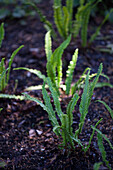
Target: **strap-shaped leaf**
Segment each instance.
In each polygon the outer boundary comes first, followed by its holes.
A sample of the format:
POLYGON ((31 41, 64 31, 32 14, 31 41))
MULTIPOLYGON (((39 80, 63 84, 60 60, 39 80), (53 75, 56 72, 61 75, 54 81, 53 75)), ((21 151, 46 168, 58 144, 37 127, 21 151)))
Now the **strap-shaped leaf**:
POLYGON ((50 32, 47 32, 45 36, 45 49, 47 61, 46 69, 47 67, 47 72, 48 78, 49 76, 51 80, 54 85, 55 86, 56 86, 56 82, 55 81, 56 75, 54 67, 53 67, 51 62, 52 52, 51 48, 52 44, 51 39, 50 32))
POLYGON ((73 0, 66 0, 66 5, 69 15, 69 33, 73 32, 72 31, 72 24, 73 10, 73 0))
POLYGON ((45 38, 45 53, 46 51, 47 62, 50 61, 52 54, 51 46, 52 46, 51 40, 50 31, 46 33, 45 38))
POLYGON ((51 80, 55 88, 57 88, 56 81, 55 82, 56 77, 56 73, 55 69, 52 65, 51 61, 48 61, 47 64, 47 75, 51 80))
POLYGON ((79 110, 81 114, 79 126, 78 130, 76 130, 75 135, 75 137, 79 137, 77 136, 81 133, 83 125, 84 125, 85 118, 88 112, 88 107, 90 106, 88 106, 89 92, 89 75, 90 71, 88 71, 88 73, 86 77, 85 84, 85 85, 81 99, 80 106, 79 105, 79 110))
MULTIPOLYGON (((55 71, 57 67, 57 85, 59 88, 60 84, 60 83, 62 79, 62 59, 61 61, 62 55, 63 53, 66 47, 67 47, 71 40, 71 34, 58 48, 54 51, 52 56, 51 59, 51 66, 55 71)), ((55 72, 56 74, 56 71, 55 72)))
POLYGON ((72 113, 77 102, 79 98, 78 94, 76 93, 75 93, 68 105, 67 108, 66 113, 67 111, 67 115, 68 114, 72 113))
POLYGON ((93 170, 99 170, 99 169, 102 164, 102 162, 97 162, 99 163, 95 163, 93 167, 93 170))
POLYGON ((112 150, 113 148, 113 147, 110 141, 100 130, 96 128, 91 125, 91 128, 95 130, 96 132, 97 130, 97 133, 101 135, 108 143, 112 150))
POLYGON ((66 88, 66 94, 69 94, 72 80, 73 76, 74 69, 75 69, 78 56, 78 49, 76 49, 72 58, 72 62, 71 60, 70 63, 68 67, 68 71, 67 69, 66 74, 67 72, 66 77, 66 82, 65 80, 66 88))
POLYGON ((69 34, 69 14, 67 9, 64 5, 63 10, 64 15, 63 20, 63 24, 64 22, 63 27, 63 28, 65 39, 66 39, 69 34))
POLYGON ((89 41, 91 44, 93 42, 98 35, 99 32, 102 26, 108 19, 110 15, 113 11, 113 10, 112 8, 108 14, 107 14, 102 22, 98 27, 96 30, 96 31, 91 37, 89 41))
POLYGON ((7 77, 7 82, 8 84, 10 72, 12 63, 15 56, 20 50, 20 49, 24 47, 22 44, 21 46, 14 51, 11 56, 9 62, 8 70, 7 77))
POLYGON ((55 67, 56 67, 59 61, 60 59, 61 61, 62 55, 64 51, 67 47, 69 44, 71 40, 71 35, 69 35, 67 39, 56 49, 55 50, 52 55, 51 60, 52 65, 55 67))
POLYGON ((6 73, 8 69, 3 69, 5 70, 1 73, 3 74, 0 74, 0 91, 1 91, 7 86, 6 79, 6 73))
POLYGON ((62 116, 63 114, 61 108, 58 94, 56 90, 53 86, 52 82, 51 82, 50 78, 47 78, 47 83, 51 92, 51 94, 53 98, 56 111, 62 123, 62 116))
POLYGON ((43 84, 42 91, 44 101, 46 106, 48 110, 48 115, 50 120, 51 120, 53 127, 56 126, 58 126, 59 125, 57 120, 56 117, 56 116, 51 103, 50 100, 50 98, 45 88, 45 84, 43 84))
POLYGON ((101 88, 106 86, 112 88, 113 88, 113 85, 107 82, 97 82, 96 86, 94 87, 99 88, 101 88))
MULTIPOLYGON (((88 146, 86 148, 85 146, 84 152, 88 152, 87 151, 89 148, 94 135, 95 131, 95 129, 93 129, 93 131, 90 137, 88 146)), ((100 122, 101 122, 103 118, 101 118, 96 124, 94 127, 96 128, 100 122)))
POLYGON ((60 1, 58 0, 59 1, 54 0, 54 8, 53 6, 54 12, 54 20, 59 33, 62 38, 66 38, 65 37, 63 29, 63 15, 61 5, 61 0, 60 1))
POLYGON ((82 14, 82 23, 81 36, 82 42, 82 46, 85 47, 87 42, 87 32, 89 19, 91 11, 91 7, 89 6, 90 7, 86 9, 82 14))
POLYGON ((109 165, 109 161, 106 160, 106 156, 107 158, 106 153, 103 143, 102 137, 99 132, 98 134, 97 132, 97 136, 99 149, 102 155, 102 158, 108 168, 111 170, 110 166, 109 165))
POLYGON ((5 63, 4 62, 5 58, 2 58, 1 62, 0 63, 0 74, 2 74, 2 73, 5 69, 5 63))
POLYGON ((66 110, 68 118, 68 123, 67 121, 68 125, 68 129, 69 127, 68 131, 71 136, 72 134, 72 130, 73 118, 73 114, 72 113, 77 102, 79 98, 78 94, 76 92, 75 94, 69 103, 67 107, 67 110, 66 110))
POLYGON ((86 116, 88 112, 88 107, 89 107, 88 103, 89 99, 89 77, 90 71, 88 71, 88 73, 86 77, 85 84, 85 88, 84 86, 83 93, 81 98, 80 107, 79 105, 79 110, 81 114, 80 120, 82 121, 82 119, 83 121, 86 116))
POLYGON ((62 131, 63 145, 67 147, 68 137, 66 132, 68 132, 68 118, 66 114, 63 114, 62 117, 62 126, 61 124, 62 131))
POLYGON ((26 68, 24 67, 20 67, 18 68, 13 69, 16 70, 25 70, 30 72, 38 76, 39 78, 44 80, 45 81, 46 80, 46 76, 42 74, 39 70, 26 68))
POLYGON ((89 105, 90 104, 93 93, 95 87, 98 81, 100 75, 101 75, 103 67, 102 63, 101 63, 98 70, 97 74, 94 80, 90 85, 89 92, 89 96, 88 107, 89 105))
POLYGON ((90 68, 86 68, 79 79, 71 88, 71 92, 72 96, 76 91, 77 90, 79 90, 81 86, 84 82, 85 80, 83 82, 83 77, 85 76, 86 78, 86 73, 89 69, 90 71, 90 68))
POLYGON ((16 95, 18 96, 14 95, 4 94, 0 93, 0 98, 5 98, 12 99, 21 100, 25 100, 25 96, 21 95, 16 95))
POLYGON ((109 112, 113 120, 113 111, 104 101, 98 100, 96 101, 99 102, 103 104, 109 112))
POLYGON ((2 42, 4 38, 4 24, 3 22, 0 26, 0 47, 1 49, 2 42))
POLYGON ((25 3, 31 6, 35 9, 39 16, 40 21, 44 23, 44 25, 47 30, 47 31, 51 31, 53 38, 56 38, 56 34, 51 23, 51 22, 46 19, 46 16, 43 15, 41 11, 34 3, 30 2, 27 2, 25 3))

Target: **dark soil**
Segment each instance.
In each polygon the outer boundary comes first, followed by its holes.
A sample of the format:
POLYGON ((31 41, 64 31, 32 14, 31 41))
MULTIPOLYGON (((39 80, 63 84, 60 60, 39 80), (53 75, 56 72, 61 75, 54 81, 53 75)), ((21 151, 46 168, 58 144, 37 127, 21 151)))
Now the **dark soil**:
MULTIPOLYGON (((3 160, 7 163, 5 169, 10 170, 22 170, 61 169, 92 170, 95 162, 100 162, 102 159, 97 143, 96 132, 90 148, 86 154, 82 152, 80 147, 76 144, 75 150, 69 154, 69 152, 59 149, 60 140, 57 137, 52 131, 52 127, 47 114, 40 106, 33 102, 27 101, 18 101, 14 100, 0 99, 0 105, 3 109, 0 115, 0 161, 3 160)), ((46 32, 44 29, 42 24, 37 16, 33 17, 29 17, 18 20, 5 19, 5 38, 0 53, 0 59, 6 56, 6 66, 11 54, 16 48, 24 43, 24 47, 16 56, 13 63, 12 68, 14 68, 22 66, 39 70, 44 74, 46 74, 46 58, 44 48, 44 37, 46 32)), ((75 49, 79 46, 79 55, 73 81, 76 82, 86 67, 91 67, 93 73, 97 72, 98 67, 101 62, 103 63, 103 73, 109 76, 111 85, 113 82, 113 54, 107 53, 103 53, 98 50, 100 46, 104 48, 108 44, 113 44, 113 27, 108 22, 101 31, 101 37, 109 36, 107 40, 97 40, 89 47, 83 50, 80 46, 80 39, 78 38, 77 42, 72 42, 69 47, 65 51, 63 57, 64 77, 65 79, 65 71, 75 49)), ((92 132, 91 125, 95 125, 100 118, 104 118, 101 122, 98 127, 108 138, 113 146, 113 121, 109 113, 102 104, 94 102, 95 100, 100 99, 104 101, 113 109, 113 89, 108 87, 104 87, 95 89, 92 100, 82 133, 80 136, 81 141, 85 144, 87 143, 92 132)), ((14 94, 21 94, 27 86, 42 84, 42 81, 37 77, 25 71, 20 70, 16 72, 12 70, 9 84, 3 93, 14 94), (18 79, 18 85, 15 90, 15 80, 18 79)), ((43 3, 40 3, 39 7, 51 22, 53 22, 52 4, 52 1, 43 0, 43 3)), ((111 168, 113 168, 113 151, 104 140, 104 145, 111 168)), ((77 105, 73 113, 74 117, 74 128, 77 129, 80 118, 79 110, 77 105)), ((62 110, 65 112, 69 99, 69 98, 65 96, 61 101, 62 110)), ((38 91, 33 91, 28 93, 42 100, 42 95, 40 90, 38 91)), ((60 44, 61 40, 59 37, 57 42, 53 41, 53 50, 60 44)), ((100 169, 107 169, 104 162, 100 169)), ((99 81, 106 81, 106 79, 101 77, 99 81)), ((99 16, 94 20, 98 22, 99 16)), ((92 21, 90 27, 94 27, 92 21)))

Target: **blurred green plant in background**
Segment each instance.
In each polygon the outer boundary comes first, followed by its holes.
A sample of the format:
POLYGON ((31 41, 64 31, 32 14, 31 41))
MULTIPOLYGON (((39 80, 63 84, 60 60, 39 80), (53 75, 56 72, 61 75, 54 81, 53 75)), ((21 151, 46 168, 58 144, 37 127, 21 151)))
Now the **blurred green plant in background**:
MULTIPOLYGON (((0 0, 0 19, 3 19, 7 17, 15 18, 19 18, 30 15, 35 15, 35 11, 28 9, 28 7, 26 4, 25 6, 26 0, 15 0, 17 1, 13 0, 0 0)), ((32 0, 32 2, 37 4, 38 3, 42 0, 32 0)))

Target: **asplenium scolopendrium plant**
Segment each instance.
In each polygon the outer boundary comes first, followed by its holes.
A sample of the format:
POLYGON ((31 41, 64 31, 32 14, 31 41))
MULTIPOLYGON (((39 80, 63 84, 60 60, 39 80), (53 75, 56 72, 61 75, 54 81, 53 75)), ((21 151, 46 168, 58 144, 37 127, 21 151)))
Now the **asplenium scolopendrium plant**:
MULTIPOLYGON (((89 140, 89 144, 85 146, 82 143, 79 138, 80 133, 81 134, 83 126, 85 122, 85 119, 88 113, 88 109, 90 104, 94 89, 97 82, 102 71, 102 65, 101 63, 97 73, 97 74, 94 80, 90 84, 89 80, 89 76, 90 72, 89 70, 85 80, 85 85, 83 91, 83 93, 81 97, 81 101, 79 107, 79 111, 81 115, 80 118, 80 122, 78 128, 76 130, 72 128, 73 122, 73 113, 72 113, 75 107, 80 96, 76 93, 74 95, 67 106, 66 113, 63 113, 61 107, 59 99, 59 96, 50 79, 51 78, 46 78, 46 81, 49 87, 50 92, 54 102, 55 110, 54 110, 52 105, 50 96, 49 96, 45 87, 45 82, 43 85, 42 91, 44 102, 44 104, 40 101, 37 99, 26 94, 25 95, 25 99, 37 102, 43 109, 47 111, 48 115, 53 127, 53 131, 59 136, 59 140, 61 136, 63 140, 62 143, 61 148, 74 149, 77 143, 78 144, 82 147, 82 148, 85 153, 89 148, 93 137, 93 136, 96 130, 102 137, 106 138, 105 139, 109 144, 112 149, 113 149, 113 148, 109 140, 97 129, 96 128, 102 119, 101 119, 96 123, 95 127, 91 126, 93 130, 91 136, 89 140), (57 119, 57 115, 59 117, 60 123, 57 119)), ((102 146, 101 144, 100 148, 101 150, 101 146, 102 146)))
MULTIPOLYGON (((67 39, 67 38, 71 33, 75 39, 79 33, 79 31, 81 35, 82 45, 84 48, 87 44, 87 38, 88 26, 90 15, 92 10, 98 3, 102 1, 103 0, 91 0, 86 2, 85 0, 80 0, 79 5, 78 9, 77 7, 77 11, 74 15, 74 19, 73 16, 73 1, 75 0, 66 0, 65 2, 65 6, 62 6, 62 0, 54 0, 53 5, 54 17, 54 21, 56 25, 58 31, 60 35, 63 39, 67 39)), ((28 4, 29 4, 33 7, 34 7, 37 12, 39 15, 41 22, 43 22, 46 29, 49 31, 51 30, 53 38, 54 37, 56 37, 56 34, 51 23, 46 18, 46 16, 43 16, 43 15, 40 9, 33 3, 30 2, 30 0, 28 4)), ((105 17, 101 24, 97 27, 96 31, 91 37, 89 41, 89 43, 92 43, 98 34, 102 26, 107 20, 109 17, 109 16, 113 10, 112 8, 110 11, 105 17)))
MULTIPOLYGON (((55 89, 59 92, 59 88, 63 88, 66 92, 67 95, 71 94, 69 93, 74 94, 78 89, 79 91, 80 87, 84 85, 84 83, 86 76, 86 72, 91 69, 87 67, 77 82, 72 86, 71 85, 73 78, 74 69, 75 69, 78 57, 78 49, 76 49, 73 55, 67 70, 66 73, 66 75, 65 84, 62 84, 62 79, 63 75, 62 70, 62 55, 64 51, 68 45, 71 39, 71 35, 53 52, 51 48, 52 44, 50 33, 51 32, 47 32, 45 36, 45 49, 47 62, 46 67, 47 77, 49 77, 50 78, 52 83, 53 83, 55 89)), ((45 82, 46 76, 42 74, 39 70, 26 68, 24 67, 19 67, 21 68, 17 68, 14 70, 23 69, 29 71, 32 73, 36 74, 39 78, 44 80, 45 82)), ((34 86, 27 88, 27 90, 35 90, 39 89, 39 86, 34 86)), ((113 87, 108 83, 101 83, 100 86, 101 87, 102 85, 107 86, 113 87)), ((97 75, 95 74, 91 74, 89 77, 90 79, 97 75)), ((102 74, 101 75, 103 76, 107 78, 109 78, 108 77, 102 74)))
MULTIPOLYGON (((62 55, 65 49, 68 45, 71 39, 71 35, 53 52, 51 48, 52 44, 50 33, 51 32, 47 32, 45 36, 45 49, 47 62, 46 67, 47 77, 49 77, 55 88, 58 92, 61 86, 62 80, 62 55)), ((73 78, 73 74, 76 64, 78 56, 78 49, 76 49, 71 61, 68 67, 65 84, 66 86, 66 93, 69 94, 71 86, 72 78, 73 78)), ((39 70, 26 68, 22 67, 18 68, 17 68, 14 70, 23 69, 29 71, 32 73, 36 74, 37 76, 45 81, 46 77, 46 76, 42 74, 39 70)))
MULTIPOLYGON (((87 146, 87 149, 83 147, 83 146, 79 138, 79 136, 82 131, 82 130, 88 110, 91 100, 93 93, 93 91, 97 82, 102 71, 102 65, 101 63, 97 74, 94 80, 90 84, 89 80, 89 76, 90 72, 89 70, 85 81, 85 85, 82 96, 81 97, 81 101, 79 107, 80 114, 81 114, 79 126, 77 130, 75 130, 74 134, 73 131, 74 129, 72 128, 73 120, 73 113, 72 113, 79 98, 80 98, 78 94, 76 92, 74 95, 68 105, 65 113, 62 112, 58 94, 50 78, 46 78, 46 81, 49 87, 49 89, 51 93, 52 99, 53 97, 55 108, 55 112, 52 106, 50 97, 47 92, 45 88, 45 82, 43 85, 42 91, 44 102, 45 103, 44 105, 41 101, 26 94, 25 95, 25 96, 27 100, 31 100, 37 102, 42 108, 48 112, 48 115, 53 127, 53 131, 59 136, 59 135, 62 137, 63 141, 62 145, 64 148, 69 147, 73 148, 74 150, 74 141, 80 144, 84 150, 85 151, 87 150, 89 146, 87 146), (60 124, 58 121, 56 117, 56 113, 60 120, 60 124)), ((90 145, 91 141, 89 144, 90 145)))
POLYGON ((89 148, 94 135, 95 131, 97 131, 98 135, 97 134, 99 148, 102 154, 103 161, 104 161, 109 169, 110 169, 109 163, 106 159, 106 153, 103 147, 102 141, 102 137, 107 141, 111 148, 112 150, 113 148, 108 138, 104 135, 96 128, 102 119, 99 120, 94 127, 92 125, 91 127, 93 130, 89 140, 89 143, 86 145, 83 144, 79 138, 80 133, 81 134, 83 126, 85 122, 85 119, 88 113, 88 109, 90 104, 94 89, 101 73, 102 71, 102 64, 100 64, 98 71, 95 78, 92 82, 89 82, 90 69, 88 72, 85 80, 85 84, 81 98, 81 101, 79 107, 79 111, 81 115, 80 118, 80 122, 77 129, 76 130, 72 128, 73 122, 73 113, 72 113, 80 97, 77 93, 74 94, 67 107, 66 112, 67 113, 63 113, 61 107, 58 93, 55 88, 50 78, 49 77, 45 78, 45 80, 49 87, 49 89, 51 93, 51 97, 53 98, 55 109, 53 109, 53 107, 51 103, 51 99, 45 87, 45 81, 42 88, 42 91, 44 103, 44 104, 39 100, 25 93, 22 93, 25 95, 20 96, 1 94, 0 93, 0 98, 6 98, 24 100, 29 100, 33 101, 37 103, 46 111, 47 111, 49 119, 50 120, 53 127, 53 130, 58 137, 59 135, 60 140, 62 136, 62 141, 61 148, 69 149, 70 151, 75 149, 77 143, 78 144, 79 144, 84 152, 87 152, 89 148), (59 116, 59 121, 58 119, 59 116))
MULTIPOLYGON (((13 60, 15 56, 18 52, 23 46, 24 45, 21 46, 15 50, 12 54, 10 58, 8 67, 6 69, 5 66, 5 61, 4 63, 5 58, 2 58, 0 62, 0 91, 3 91, 8 84, 10 76, 11 67, 13 60)), ((2 40, 4 39, 4 23, 2 23, 0 27, 0 48, 2 44, 2 40)))

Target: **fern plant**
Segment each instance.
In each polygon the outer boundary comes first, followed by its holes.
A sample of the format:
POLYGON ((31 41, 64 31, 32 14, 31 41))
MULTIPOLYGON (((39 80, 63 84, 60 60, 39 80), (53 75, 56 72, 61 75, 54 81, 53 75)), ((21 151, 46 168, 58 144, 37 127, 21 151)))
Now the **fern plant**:
MULTIPOLYGON (((58 31, 63 40, 68 38, 67 37, 71 34, 76 38, 80 31, 82 43, 83 48, 84 47, 86 47, 87 43, 87 36, 89 19, 91 14, 92 9, 100 2, 103 0, 91 0, 86 2, 85 0, 80 1, 79 4, 79 8, 78 6, 77 11, 74 15, 74 19, 73 16, 73 0, 66 0, 65 2, 65 6, 62 6, 62 0, 54 0, 53 5, 54 17, 54 21, 56 25, 58 31)), ((45 27, 47 31, 49 31, 51 30, 53 38, 56 38, 56 34, 54 29, 52 25, 46 18, 46 16, 44 16, 40 10, 34 3, 28 2, 26 3, 30 5, 36 10, 39 15, 40 21, 43 22, 45 27)), ((89 43, 92 43, 98 34, 102 26, 108 19, 113 10, 112 8, 110 11, 105 17, 101 24, 97 27, 96 31, 91 37, 89 41, 89 43)))
MULTIPOLYGON (((79 139, 79 136, 82 131, 82 130, 88 110, 91 100, 92 94, 93 96, 93 91, 97 82, 102 71, 102 65, 101 63, 95 78, 90 84, 89 79, 90 69, 88 72, 87 77, 86 75, 85 85, 81 99, 81 101, 79 107, 80 114, 81 114, 79 126, 77 130, 73 133, 72 125, 73 123, 73 115, 72 113, 77 102, 80 97, 77 93, 75 93, 68 105, 66 110, 66 114, 62 112, 61 107, 59 100, 59 96, 54 84, 49 77, 45 78, 45 81, 42 88, 42 92, 44 101, 45 104, 44 104, 40 101, 37 99, 32 97, 27 94, 24 93, 25 96, 23 98, 21 95, 22 99, 36 101, 42 108, 48 112, 48 115, 51 122, 53 126, 53 130, 59 137, 62 136, 63 140, 62 147, 66 147, 65 148, 68 146, 72 148, 74 148, 74 144, 75 142, 79 143, 84 151, 86 152, 90 146, 94 133, 94 130, 92 133, 88 146, 84 148, 84 147, 79 139), (45 83, 47 83, 53 99, 54 100, 55 110, 54 110, 52 105, 51 102, 50 96, 49 96, 45 87, 45 83), (56 113, 60 120, 60 124, 58 121, 56 117, 56 113)), ((0 94, 0 97, 6 97, 15 98, 15 96, 6 95, 0 94)), ((99 124, 100 120, 95 126, 95 129, 98 124, 99 124)))
MULTIPOLYGON (((85 122, 85 119, 87 115, 89 106, 90 104, 94 89, 97 83, 102 71, 102 64, 100 64, 98 71, 95 78, 93 82, 89 82, 90 69, 88 72, 85 80, 85 84, 81 98, 81 100, 79 106, 79 110, 81 115, 80 118, 80 122, 78 126, 78 129, 74 130, 72 126, 73 124, 73 111, 80 97, 77 93, 75 93, 67 106, 66 113, 63 113, 61 107, 58 93, 54 86, 54 85, 49 77, 45 78, 45 82, 43 84, 42 91, 44 103, 43 103, 39 100, 25 93, 22 94, 24 95, 18 96, 12 95, 0 94, 0 98, 6 98, 24 100, 30 100, 35 102, 41 106, 45 111, 47 111, 49 119, 50 120, 53 127, 54 134, 55 133, 59 138, 60 140, 62 137, 62 143, 59 148, 65 149, 74 150, 76 146, 76 144, 79 144, 84 152, 87 152, 91 144, 95 131, 97 131, 98 135, 97 134, 99 148, 102 154, 103 161, 105 162, 107 167, 110 169, 109 163, 106 159, 106 153, 103 146, 102 142, 102 138, 103 138, 107 141, 111 148, 112 150, 113 148, 113 147, 111 143, 107 137, 100 131, 96 128, 100 122, 101 122, 102 118, 98 121, 94 127, 92 125, 91 127, 93 130, 89 140, 89 143, 86 145, 83 144, 79 138, 80 133, 82 133, 82 129, 85 122), (47 83, 50 91, 51 93, 51 97, 53 98, 54 104, 55 107, 52 106, 51 101, 50 95, 48 93, 45 87, 45 83, 47 83), (56 118, 59 117, 59 120, 56 118)), ((98 168, 101 163, 95 165, 95 169, 96 167, 98 168)))
MULTIPOLYGON (((0 91, 3 91, 8 84, 10 76, 11 67, 13 60, 15 56, 23 46, 24 45, 21 46, 15 50, 12 54, 10 58, 8 67, 6 69, 5 66, 5 61, 4 63, 5 59, 6 58, 2 58, 1 62, 0 60, 0 91)), ((2 41, 4 38, 4 23, 2 23, 0 27, 0 46, 1 48, 2 41)))
MULTIPOLYGON (((52 44, 50 33, 51 32, 47 32, 45 36, 45 49, 47 62, 46 66, 47 78, 48 76, 51 80, 54 86, 58 93, 59 93, 59 88, 63 88, 62 89, 67 92, 66 93, 68 96, 71 92, 72 95, 78 90, 82 87, 83 87, 86 77, 86 72, 91 69, 90 68, 86 68, 82 75, 79 79, 73 86, 71 85, 73 78, 74 69, 75 69, 78 57, 78 49, 76 49, 72 57, 72 59, 69 64, 68 68, 66 72, 66 75, 65 84, 62 84, 62 79, 63 75, 62 70, 62 56, 63 52, 68 45, 71 39, 71 35, 53 52, 51 48, 52 44)), ((44 82, 46 78, 46 76, 42 74, 39 70, 26 68, 24 67, 19 67, 21 68, 17 68, 14 70, 22 69, 26 70, 36 75, 41 79, 43 79, 44 82)), ((26 89, 27 90, 35 90, 39 89, 39 86, 32 86, 26 89)), ((104 83, 106 84, 100 83, 101 86, 110 86, 110 83, 104 83)), ((95 74, 91 74, 89 77, 89 79, 91 79, 96 76, 96 72, 95 74)), ((102 74, 101 75, 109 80, 109 79, 106 75, 102 74)))

